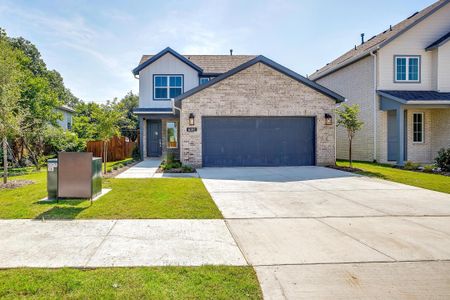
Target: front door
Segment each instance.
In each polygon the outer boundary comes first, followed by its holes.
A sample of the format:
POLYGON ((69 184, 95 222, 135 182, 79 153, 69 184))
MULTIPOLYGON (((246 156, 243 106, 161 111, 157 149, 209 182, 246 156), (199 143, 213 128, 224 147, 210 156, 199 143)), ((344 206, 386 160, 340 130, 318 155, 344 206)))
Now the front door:
POLYGON ((158 157, 162 155, 162 127, 161 120, 150 120, 148 121, 147 134, 147 156, 154 157, 158 157))

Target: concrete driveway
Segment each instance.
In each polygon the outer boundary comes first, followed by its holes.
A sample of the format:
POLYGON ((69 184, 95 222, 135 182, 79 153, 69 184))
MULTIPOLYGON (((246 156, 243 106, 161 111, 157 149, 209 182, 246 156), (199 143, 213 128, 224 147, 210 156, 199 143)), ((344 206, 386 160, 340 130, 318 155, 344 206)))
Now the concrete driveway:
POLYGON ((269 299, 328 298, 450 298, 450 195, 320 167, 283 167, 279 168, 205 168, 198 171, 211 195, 226 219, 226 223, 247 261, 256 269, 265 297, 269 299))

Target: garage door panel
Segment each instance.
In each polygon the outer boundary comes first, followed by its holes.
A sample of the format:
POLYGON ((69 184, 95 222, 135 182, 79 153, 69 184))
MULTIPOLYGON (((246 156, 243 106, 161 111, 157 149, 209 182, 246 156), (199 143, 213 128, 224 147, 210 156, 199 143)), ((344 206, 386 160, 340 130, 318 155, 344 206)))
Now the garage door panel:
POLYGON ((203 117, 202 122, 203 166, 278 166, 301 165, 315 165, 315 119, 311 117, 203 117))

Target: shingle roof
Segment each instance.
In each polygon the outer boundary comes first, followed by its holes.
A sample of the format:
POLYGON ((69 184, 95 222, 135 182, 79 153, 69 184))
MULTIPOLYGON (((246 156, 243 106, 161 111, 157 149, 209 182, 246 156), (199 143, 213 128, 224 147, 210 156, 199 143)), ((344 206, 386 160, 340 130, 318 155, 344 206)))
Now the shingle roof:
POLYGON ((426 48, 426 51, 429 51, 435 48, 439 47, 445 43, 449 40, 450 40, 450 32, 448 32, 448 33, 437 40, 431 44, 426 48))
POLYGON ((318 84, 283 66, 261 55, 260 55, 246 62, 211 80, 204 84, 198 86, 182 94, 175 99, 176 103, 182 100, 227 78, 257 63, 262 63, 306 85, 333 99, 337 102, 344 102, 346 98, 318 84))
POLYGON ((450 0, 440 0, 420 11, 416 13, 399 23, 391 27, 379 34, 373 37, 364 43, 349 51, 339 57, 314 73, 309 77, 315 80, 323 76, 352 62, 369 55, 371 51, 376 50, 382 47, 426 17, 450 2, 450 0))
POLYGON ((381 95, 397 101, 405 103, 406 102, 430 102, 443 101, 447 102, 450 101, 450 92, 423 91, 409 91, 387 90, 380 90, 377 92, 381 95))
POLYGON ((66 105, 62 105, 58 107, 58 109, 73 113, 77 112, 72 108, 66 105))
MULTIPOLYGON (((256 57, 256 55, 181 55, 186 58, 193 63, 203 69, 203 73, 208 74, 219 74, 224 73, 252 59, 256 57)), ((140 61, 139 65, 140 65, 153 57, 155 55, 143 55, 140 61)))

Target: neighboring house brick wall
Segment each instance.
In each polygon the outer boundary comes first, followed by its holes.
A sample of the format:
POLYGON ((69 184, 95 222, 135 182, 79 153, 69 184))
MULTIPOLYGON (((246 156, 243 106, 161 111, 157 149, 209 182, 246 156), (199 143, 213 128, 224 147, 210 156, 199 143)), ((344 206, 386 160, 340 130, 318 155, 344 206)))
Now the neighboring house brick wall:
POLYGON ((181 159, 184 164, 200 167, 202 163, 202 116, 316 116, 316 160, 318 165, 335 164, 335 126, 325 125, 324 113, 328 113, 334 115, 335 101, 319 92, 261 63, 256 64, 197 93, 182 100, 182 111, 180 117, 181 149, 181 159), (187 132, 189 113, 194 113, 196 132, 187 132))
MULTIPOLYGON (((364 121, 364 125, 361 131, 356 134, 352 144, 352 155, 353 159, 358 160, 373 161, 373 129, 374 125, 373 110, 374 93, 373 80, 374 73, 373 66, 373 58, 370 56, 359 61, 345 68, 339 70, 323 78, 316 82, 346 97, 348 105, 358 104, 361 110, 360 115, 360 119, 364 121)), ((338 159, 348 159, 348 138, 345 128, 337 127, 336 150, 338 159)))
POLYGON ((428 163, 432 161, 432 139, 433 141, 432 132, 432 117, 431 110, 423 109, 411 109, 407 111, 407 160, 420 163, 428 163), (413 143, 413 113, 424 113, 424 143, 413 143))
POLYGON ((432 136, 431 157, 433 160, 436 156, 438 151, 442 148, 450 148, 450 109, 435 109, 431 111, 431 126, 432 136))

